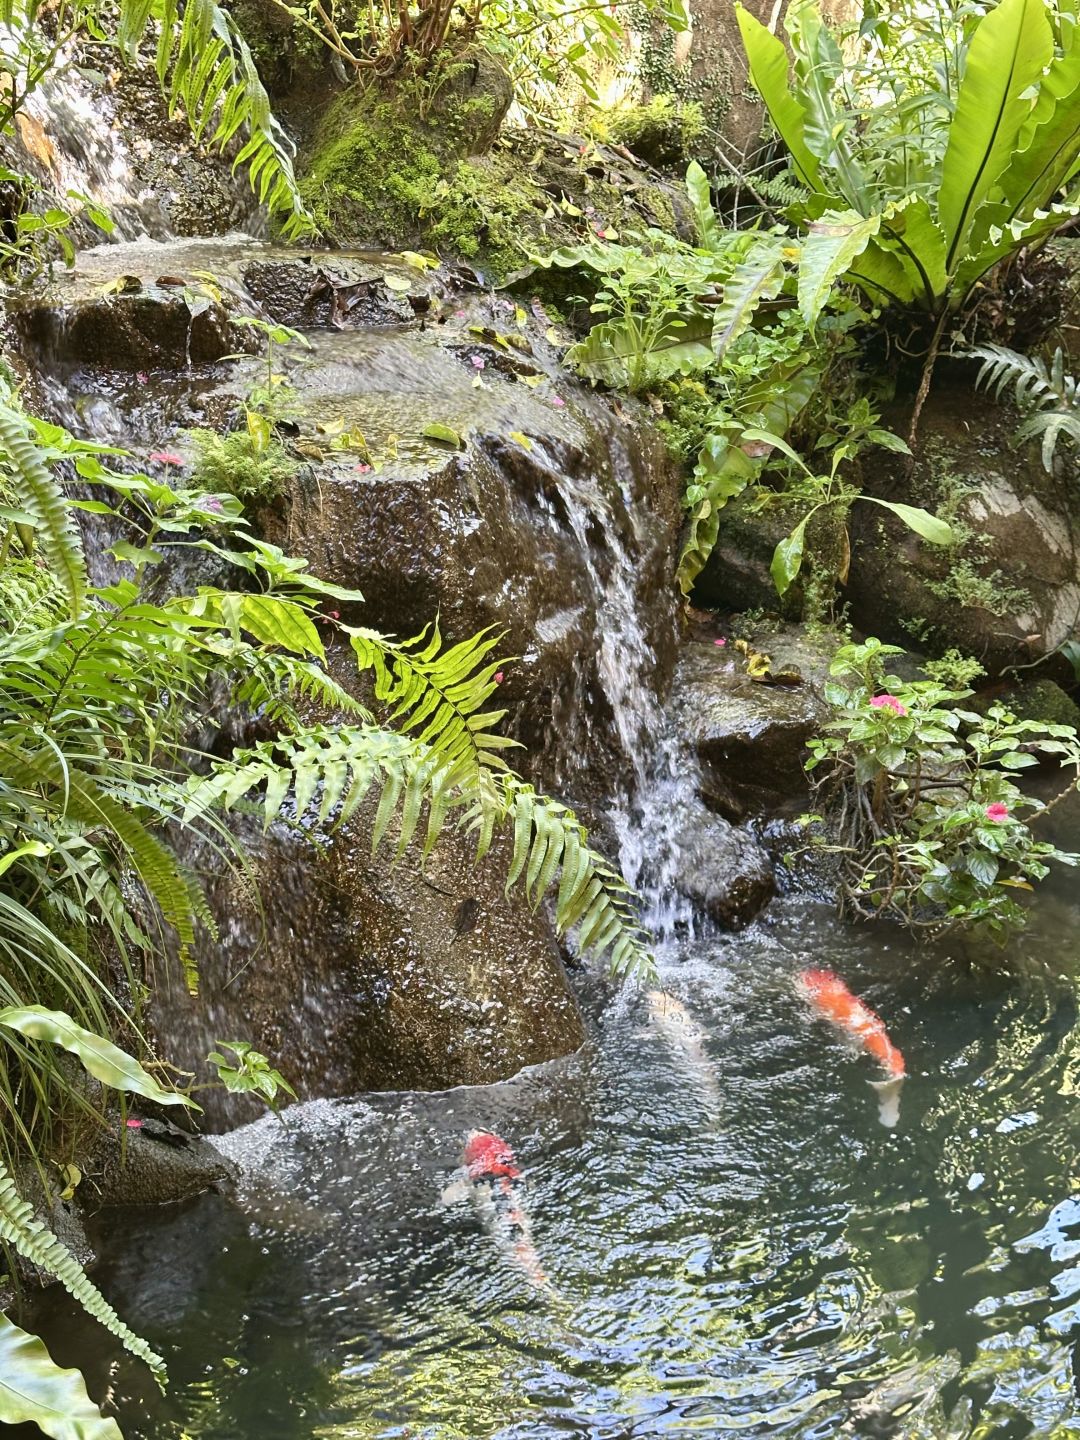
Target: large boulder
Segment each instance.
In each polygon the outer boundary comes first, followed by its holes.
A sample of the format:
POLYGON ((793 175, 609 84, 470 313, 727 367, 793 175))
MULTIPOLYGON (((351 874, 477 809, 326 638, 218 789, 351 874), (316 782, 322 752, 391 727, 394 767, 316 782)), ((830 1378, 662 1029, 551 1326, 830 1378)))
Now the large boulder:
POLYGON ((951 646, 978 658, 990 673, 1047 655, 1074 632, 1080 612, 1080 542, 1071 517, 1064 476, 1046 474, 1036 445, 1015 445, 1014 435, 1018 420, 1014 410, 975 393, 971 376, 954 376, 933 390, 921 418, 916 466, 908 478, 900 458, 875 455, 873 466, 865 465, 865 486, 871 493, 921 504, 949 518, 960 537, 953 547, 926 544, 880 506, 856 505, 852 512, 852 562, 846 594, 854 622, 864 631, 899 644, 921 643, 922 648, 940 652, 951 646))
MULTIPOLYGON (((585 1031, 547 918, 529 906, 520 887, 506 897, 507 841, 497 842, 484 864, 474 864, 475 842, 448 829, 423 868, 412 851, 396 867, 387 854, 372 857, 370 814, 315 847, 308 835, 275 827, 262 842, 252 832, 245 840, 254 857, 252 875, 226 869, 208 883, 208 896, 221 932, 198 947, 200 994, 191 997, 175 964, 154 997, 153 1022, 171 1061, 213 1079, 204 1058, 220 1041, 245 1041, 270 1058, 301 1098, 351 1095, 364 1090, 437 1089, 504 1080, 524 1067, 565 1055, 581 1045, 585 1031)), ((261 1108, 252 1100, 209 1092, 201 1098, 211 1130, 257 1116, 261 1108)))
POLYGON ((700 912, 725 929, 740 929, 757 915, 774 895, 775 881, 772 863, 763 845, 751 832, 730 823, 700 804, 689 804, 680 818, 676 833, 678 860, 677 890, 700 912))

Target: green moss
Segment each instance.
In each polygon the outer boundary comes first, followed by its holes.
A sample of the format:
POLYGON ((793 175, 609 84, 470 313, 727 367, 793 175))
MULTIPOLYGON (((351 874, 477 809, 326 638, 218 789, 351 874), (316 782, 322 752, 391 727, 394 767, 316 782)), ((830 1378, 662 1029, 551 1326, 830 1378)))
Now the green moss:
POLYGON ((1018 686, 1006 699, 1007 706, 1021 719, 1047 723, 1068 725, 1080 730, 1080 707, 1054 680, 1042 679, 1018 686))
POLYGON ((611 140, 624 146, 641 159, 657 167, 672 166, 682 169, 693 156, 705 130, 705 121, 700 105, 694 102, 685 102, 666 94, 656 96, 647 103, 614 111, 598 118, 595 124, 600 133, 598 138, 611 140))
POLYGON ((670 199, 660 186, 636 186, 631 194, 590 174, 584 158, 568 152, 564 144, 531 134, 516 136, 486 154, 466 155, 470 137, 483 119, 476 107, 491 106, 489 97, 455 99, 447 109, 447 93, 421 97, 416 90, 389 96, 373 86, 343 92, 326 114, 301 171, 301 190, 324 234, 338 243, 387 248, 429 248, 448 258, 464 259, 496 282, 527 266, 529 255, 577 241, 593 227, 649 224, 674 229, 676 216, 670 199))

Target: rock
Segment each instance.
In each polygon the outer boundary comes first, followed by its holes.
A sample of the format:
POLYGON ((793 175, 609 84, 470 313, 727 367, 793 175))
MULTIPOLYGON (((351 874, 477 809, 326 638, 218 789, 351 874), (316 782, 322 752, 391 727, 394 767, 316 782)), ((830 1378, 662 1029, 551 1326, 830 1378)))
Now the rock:
POLYGON ((838 639, 827 635, 816 641, 790 626, 777 635, 763 635, 753 643, 771 656, 775 670, 800 670, 805 683, 793 686, 760 684, 751 680, 731 644, 720 649, 710 641, 694 641, 683 647, 677 669, 671 705, 679 730, 695 748, 701 767, 701 794, 709 808, 738 823, 750 816, 804 803, 808 791, 805 772, 806 744, 828 716, 828 707, 821 694, 821 683, 838 639))
POLYGON ((511 656, 499 701, 508 707, 510 732, 529 749, 517 757, 532 777, 581 804, 607 797, 628 777, 641 714, 665 692, 674 662, 674 597, 671 582, 679 525, 677 488, 660 441, 628 407, 617 414, 604 400, 558 375, 545 344, 521 340, 521 349, 476 338, 505 322, 471 302, 468 315, 444 331, 314 337, 314 360, 298 376, 301 409, 311 422, 332 420, 364 435, 371 463, 357 467, 358 455, 326 450, 313 483, 295 492, 283 524, 267 517, 268 534, 288 552, 303 554, 318 574, 364 593, 363 607, 342 607, 349 620, 403 636, 418 635, 437 613, 445 638, 460 641, 490 626, 501 634, 500 653, 511 656), (460 450, 423 434, 433 424, 465 437, 460 450), (616 713, 631 733, 621 737, 616 713))
POLYGON ((951 646, 977 658, 991 674, 1048 654, 1074 632, 1080 612, 1080 549, 1061 481, 1043 471, 1037 446, 1013 447, 1016 413, 975 393, 969 379, 954 377, 934 390, 923 412, 915 473, 907 481, 897 457, 875 455, 873 467, 865 466, 865 487, 872 493, 911 501, 943 514, 959 530, 960 544, 947 548, 926 544, 881 507, 858 503, 852 510, 852 563, 847 593, 853 622, 865 632, 898 644, 910 644, 913 637, 937 653, 951 646))
POLYGON ((497 145, 478 155, 473 142, 434 113, 419 117, 398 97, 369 94, 358 88, 338 96, 319 121, 298 162, 301 189, 322 230, 341 244, 390 249, 429 249, 448 259, 467 263, 486 279, 505 281, 533 271, 536 256, 595 235, 597 230, 635 230, 649 225, 690 234, 689 207, 683 187, 670 184, 620 150, 540 130, 502 131, 497 145))
POLYGON ((727 822, 701 805, 692 806, 679 826, 677 842, 679 858, 678 889, 699 910, 725 929, 739 929, 755 917, 774 894, 775 884, 773 869, 768 854, 753 834, 727 822))
POLYGON ((167 1138, 155 1133, 154 1120, 147 1118, 142 1129, 126 1128, 123 1133, 113 1127, 99 1138, 87 1163, 87 1179, 76 1193, 83 1207, 94 1210, 107 1206, 160 1205, 183 1202, 208 1191, 229 1191, 237 1178, 237 1168, 202 1137, 171 1129, 167 1138))
MULTIPOLYGON (((155 999, 153 1022, 174 1063, 212 1079, 204 1058, 218 1041, 246 1040, 268 1057, 303 1098, 351 1095, 363 1090, 436 1089, 504 1080, 524 1067, 565 1055, 583 1043, 583 1024, 546 917, 528 906, 520 887, 505 898, 506 841, 497 842, 485 864, 473 866, 474 843, 448 827, 422 873, 411 852, 395 867, 388 852, 370 859, 370 815, 316 849, 303 835, 275 827, 265 841, 247 834, 263 909, 261 916, 243 876, 225 872, 209 885, 211 907, 223 919, 220 938, 199 946, 200 996, 188 996, 175 966, 155 999)), ((263 1108, 254 1101, 210 1091, 200 1096, 212 1130, 258 1116, 263 1108)))

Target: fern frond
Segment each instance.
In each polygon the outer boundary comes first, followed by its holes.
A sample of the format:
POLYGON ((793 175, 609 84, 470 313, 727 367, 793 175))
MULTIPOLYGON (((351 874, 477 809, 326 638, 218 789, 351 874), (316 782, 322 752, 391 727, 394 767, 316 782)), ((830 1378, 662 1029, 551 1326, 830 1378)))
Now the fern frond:
POLYGON ((1080 446, 1080 381, 1065 369, 1065 356, 1060 346, 1056 349, 1049 365, 1039 357, 1026 355, 998 345, 986 344, 964 352, 983 361, 975 386, 988 390, 999 402, 1011 385, 1015 404, 1025 417, 1015 436, 1017 441, 1042 438, 1042 463, 1048 472, 1052 470, 1058 440, 1062 434, 1080 446))
POLYGON ((230 762, 221 762, 211 777, 190 782, 184 822, 196 820, 214 806, 228 808, 261 790, 264 828, 290 809, 298 821, 306 814, 339 829, 368 795, 377 796, 371 853, 376 853, 397 817, 396 850, 399 856, 419 832, 423 806, 428 805, 422 852, 430 853, 451 811, 457 813, 459 826, 475 836, 478 861, 488 852, 496 829, 512 830, 513 848, 506 883, 507 894, 520 880, 534 909, 558 879, 554 923, 561 934, 578 926, 578 943, 583 953, 610 954, 609 965, 616 975, 652 979, 656 973, 647 938, 636 917, 633 893, 616 870, 588 846, 586 831, 565 804, 539 794, 513 773, 486 769, 463 784, 454 774, 461 768, 421 740, 368 726, 316 731, 263 743, 230 762))
MULTIPOLYGON (((655 963, 649 949, 649 937, 637 919, 634 893, 614 867, 588 845, 587 833, 568 806, 542 794, 513 774, 491 778, 498 797, 499 817, 512 827, 513 849, 506 884, 507 894, 520 879, 534 909, 559 877, 555 906, 555 924, 560 935, 576 928, 579 951, 600 956, 610 949, 609 966, 613 974, 652 982, 656 978, 655 963)), ((491 834, 482 803, 476 803, 466 820, 467 826, 480 834, 478 859, 485 853, 491 834)))
POLYGON ((77 616, 82 611, 86 590, 86 570, 81 538, 58 480, 42 459, 25 415, 6 390, 0 390, 0 459, 7 468, 19 503, 35 520, 35 538, 52 573, 62 588, 71 616, 77 616))
POLYGON ((55 1278, 83 1308, 103 1325, 133 1354, 144 1360, 163 1386, 165 1376, 165 1361, 125 1324, 87 1275, 76 1257, 35 1215, 31 1207, 19 1193, 13 1176, 0 1159, 0 1239, 11 1245, 29 1262, 55 1278))
POLYGON ((373 720, 366 707, 316 663, 292 655, 249 649, 243 658, 246 664, 232 692, 233 702, 260 713, 272 722, 294 729, 299 721, 290 701, 300 699, 306 700, 330 711, 352 715, 365 721, 373 720))
POLYGON ((481 711, 481 707, 497 688, 495 677, 502 662, 488 659, 501 637, 487 630, 443 652, 439 626, 435 622, 419 636, 404 642, 393 641, 373 630, 348 628, 359 666, 373 672, 377 698, 391 707, 388 722, 416 735, 418 742, 437 751, 440 767, 447 770, 449 784, 473 782, 482 770, 507 768, 498 751, 516 747, 516 742, 492 732, 506 711, 481 711))
POLYGON ((293 170, 294 148, 274 116, 248 46, 228 12, 212 0, 185 0, 182 10, 177 0, 121 0, 117 35, 122 53, 131 61, 152 18, 160 24, 155 64, 160 82, 174 113, 183 108, 195 139, 223 151, 244 126, 248 137, 233 162, 233 169, 245 166, 252 189, 271 215, 283 216, 283 233, 287 239, 313 233, 317 229, 300 196, 293 170))

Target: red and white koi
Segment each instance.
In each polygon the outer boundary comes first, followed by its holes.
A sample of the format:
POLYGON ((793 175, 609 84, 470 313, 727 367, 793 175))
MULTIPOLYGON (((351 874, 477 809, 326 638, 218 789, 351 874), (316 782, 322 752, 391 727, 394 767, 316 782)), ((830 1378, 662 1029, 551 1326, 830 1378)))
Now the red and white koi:
POLYGON ((473 1130, 467 1135, 460 1169, 442 1194, 443 1204, 451 1204, 466 1198, 471 1200, 489 1233, 506 1256, 536 1289, 551 1292, 551 1287, 531 1238, 531 1226, 526 1204, 526 1183, 510 1145, 498 1135, 486 1130, 473 1130))
POLYGON ((665 1041, 691 1080, 710 1116, 718 1117, 722 1103, 714 1065, 706 1049, 707 1033, 678 998, 666 991, 650 990, 644 994, 650 1025, 665 1041))
POLYGON ((799 992, 818 1014, 879 1062, 888 1077, 885 1081, 869 1083, 878 1091, 881 1123, 890 1129, 899 1121, 900 1091, 907 1072, 904 1057, 891 1040, 883 1022, 876 1012, 850 991, 842 979, 831 971, 820 969, 805 969, 796 981, 799 992))

